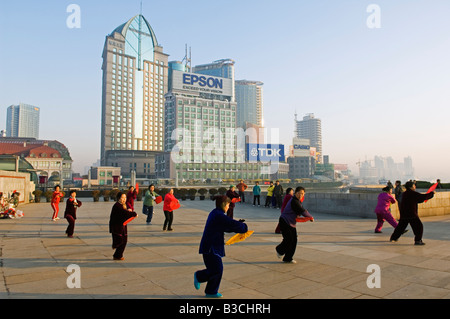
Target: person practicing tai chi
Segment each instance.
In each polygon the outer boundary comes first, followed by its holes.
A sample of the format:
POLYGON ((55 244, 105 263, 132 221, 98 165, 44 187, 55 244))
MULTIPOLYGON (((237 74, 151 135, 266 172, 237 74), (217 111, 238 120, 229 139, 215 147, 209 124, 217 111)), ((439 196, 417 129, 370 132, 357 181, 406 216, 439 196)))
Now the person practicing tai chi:
POLYGON ((311 222, 315 221, 309 213, 302 205, 302 199, 305 194, 305 189, 300 186, 295 189, 293 197, 287 203, 279 219, 279 224, 283 239, 281 243, 276 248, 278 258, 283 258, 283 262, 288 263, 297 263, 293 258, 296 250, 297 242, 297 232, 296 227, 297 219, 301 216, 307 217, 311 222))
POLYGON ((382 192, 378 196, 378 201, 376 206, 375 211, 377 218, 377 224, 375 228, 375 233, 382 233, 381 229, 383 226, 385 220, 394 228, 396 228, 398 224, 392 215, 390 209, 391 204, 397 203, 395 199, 392 195, 392 188, 387 186, 382 189, 382 192))
POLYGON ((419 217, 418 212, 418 204, 423 202, 434 197, 435 192, 434 191, 424 194, 415 191, 416 189, 416 185, 413 181, 409 181, 405 183, 406 191, 402 194, 402 198, 400 204, 400 219, 398 224, 390 238, 390 242, 396 242, 405 231, 406 227, 410 224, 412 229, 415 236, 414 241, 416 245, 426 245, 422 240, 423 232, 423 225, 419 217))
POLYGON ((77 208, 81 207, 82 203, 81 201, 76 199, 76 193, 75 189, 70 191, 70 196, 67 200, 66 202, 66 206, 64 214, 64 216, 67 220, 69 225, 68 226, 66 230, 67 237, 72 238, 73 238, 73 236, 75 225, 76 216, 77 208))
POLYGON ((109 226, 109 230, 112 235, 112 248, 116 250, 113 255, 113 260, 124 260, 123 254, 127 244, 128 233, 127 230, 127 221, 138 216, 131 208, 127 208, 126 201, 128 196, 124 193, 120 192, 117 195, 117 202, 113 205, 110 216, 109 226))
POLYGON ((63 194, 60 190, 60 186, 58 185, 53 189, 55 189, 52 195, 51 204, 51 206, 53 210, 52 221, 55 221, 61 218, 58 217, 59 209, 59 204, 62 197, 63 199, 63 194))
POLYGON ((246 233, 248 229, 247 225, 242 221, 235 220, 225 215, 231 203, 231 198, 225 196, 216 196, 216 208, 211 211, 207 219, 199 249, 199 253, 203 255, 203 258, 206 269, 198 271, 194 273, 194 286, 198 291, 201 283, 208 282, 205 289, 206 297, 215 298, 221 298, 223 295, 218 292, 223 273, 223 266, 222 259, 225 255, 225 243, 224 232, 246 233))

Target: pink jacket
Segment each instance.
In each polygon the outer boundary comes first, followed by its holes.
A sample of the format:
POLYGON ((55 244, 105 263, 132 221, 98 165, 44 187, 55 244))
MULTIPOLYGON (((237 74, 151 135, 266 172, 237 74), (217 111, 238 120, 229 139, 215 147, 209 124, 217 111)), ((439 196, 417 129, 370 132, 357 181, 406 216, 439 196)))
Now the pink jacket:
POLYGON ((390 204, 392 203, 393 205, 396 201, 395 198, 391 195, 385 192, 381 192, 378 197, 378 201, 377 205, 375 209, 375 213, 379 214, 389 212, 390 204))

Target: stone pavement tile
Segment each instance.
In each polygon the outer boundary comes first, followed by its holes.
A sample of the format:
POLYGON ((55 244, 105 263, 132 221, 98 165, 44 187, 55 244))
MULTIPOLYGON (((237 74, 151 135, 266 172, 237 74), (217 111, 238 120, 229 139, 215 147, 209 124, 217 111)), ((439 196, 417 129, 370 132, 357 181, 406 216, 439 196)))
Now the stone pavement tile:
POLYGON ((416 283, 438 287, 446 287, 450 282, 450 276, 449 271, 440 271, 410 266, 398 265, 393 264, 382 268, 382 276, 393 278, 400 278, 412 283, 416 283))
POLYGON ((450 274, 447 272, 425 269, 421 268, 420 271, 412 275, 405 277, 410 282, 441 288, 445 287, 450 284, 450 274))
POLYGON ((55 268, 51 267, 41 267, 39 268, 27 269, 27 271, 20 274, 12 275, 8 275, 6 281, 7 286, 10 287, 17 284, 26 283, 30 283, 36 281, 40 281, 48 279, 59 278, 61 277, 61 273, 59 271, 55 271, 55 268))
POLYGON ((350 287, 354 285, 359 285, 362 283, 366 284, 367 279, 369 275, 368 273, 364 274, 360 273, 354 273, 354 275, 341 280, 334 283, 333 286, 339 288, 344 288, 349 290, 348 287, 350 287))
POLYGON ((231 280, 240 284, 241 285, 246 287, 250 289, 257 289, 269 285, 275 284, 281 282, 285 282, 296 278, 296 276, 285 273, 281 273, 275 272, 266 268, 261 268, 262 272, 259 272, 240 277, 235 278, 231 277, 230 281, 231 280))
POLYGON ((358 298, 362 295, 356 292, 345 289, 340 288, 331 286, 327 286, 318 289, 301 294, 300 298, 303 299, 351 299, 358 298))
POLYGON ((390 263, 403 265, 414 266, 424 261, 428 260, 428 258, 427 257, 419 256, 413 256, 402 254, 398 254, 400 255, 387 259, 386 261, 390 263))
POLYGON ((398 279, 392 279, 381 278, 381 288, 369 288, 367 285, 367 281, 369 274, 366 275, 359 278, 361 279, 351 285, 346 286, 345 289, 357 292, 361 294, 372 296, 380 298, 386 298, 386 296, 408 285, 408 282, 398 279))
POLYGON ((445 271, 449 271, 450 269, 450 260, 445 260, 439 259, 432 258, 425 260, 414 265, 417 267, 433 270, 445 271))
POLYGON ((430 286, 420 284, 412 283, 413 284, 408 284, 401 288, 389 294, 384 296, 384 298, 391 299, 438 299, 443 298, 449 295, 449 289, 438 288, 430 286))
POLYGON ((325 287, 326 285, 309 280, 304 279, 300 278, 295 278, 290 280, 268 285, 254 289, 265 294, 271 295, 281 299, 294 298, 302 298, 302 294, 321 288, 325 287))
POLYGON ((52 276, 41 279, 26 282, 22 281, 18 281, 18 283, 12 284, 7 284, 8 289, 10 294, 13 295, 17 293, 36 294, 52 294, 56 291, 61 291, 67 289, 67 285, 66 282, 67 278, 67 274, 64 270, 60 269, 55 269, 52 276))
POLYGON ((137 279, 119 282, 108 282, 103 285, 84 289, 84 293, 95 299, 107 299, 114 298, 112 299, 121 298, 119 299, 128 298, 136 299, 151 298, 174 298, 175 296, 169 291, 151 282, 143 280, 141 277, 137 279))
POLYGON ((328 271, 324 271, 310 272, 306 274, 302 272, 300 277, 305 278, 325 284, 329 286, 335 286, 337 287, 340 283, 345 282, 352 279, 356 277, 360 277, 361 273, 359 272, 347 269, 333 268, 335 269, 329 269, 328 271))
POLYGON ((390 264, 382 266, 380 264, 381 270, 381 274, 383 277, 385 276, 389 278, 407 278, 421 273, 422 269, 421 269, 417 267, 407 265, 391 264, 390 264))
POLYGON ((240 287, 232 288, 221 290, 221 292, 223 295, 225 299, 236 299, 240 300, 251 299, 277 299, 277 297, 262 293, 254 289, 246 287, 247 286, 242 286, 240 287))

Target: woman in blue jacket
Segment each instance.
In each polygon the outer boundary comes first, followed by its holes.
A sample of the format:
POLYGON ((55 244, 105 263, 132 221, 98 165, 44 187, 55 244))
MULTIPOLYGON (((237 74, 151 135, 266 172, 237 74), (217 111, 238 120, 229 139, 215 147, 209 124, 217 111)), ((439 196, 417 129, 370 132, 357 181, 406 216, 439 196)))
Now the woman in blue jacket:
POLYGON ((223 272, 223 266, 222 259, 225 255, 225 239, 224 232, 246 233, 248 229, 247 225, 241 221, 237 221, 227 216, 226 213, 232 200, 226 196, 216 196, 216 208, 210 212, 205 227, 200 244, 199 253, 202 254, 206 269, 195 272, 194 277, 194 285, 197 290, 200 289, 200 283, 207 282, 205 290, 206 297, 219 298, 223 296, 218 292, 223 272))

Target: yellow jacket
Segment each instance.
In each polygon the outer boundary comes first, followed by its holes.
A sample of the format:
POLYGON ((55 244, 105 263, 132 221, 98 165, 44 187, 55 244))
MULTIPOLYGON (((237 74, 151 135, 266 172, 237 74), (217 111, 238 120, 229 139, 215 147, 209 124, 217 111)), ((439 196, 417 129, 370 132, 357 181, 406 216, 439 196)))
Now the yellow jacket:
POLYGON ((267 192, 267 196, 273 196, 273 191, 275 187, 274 185, 270 186, 269 186, 267 190, 268 194, 267 192))

